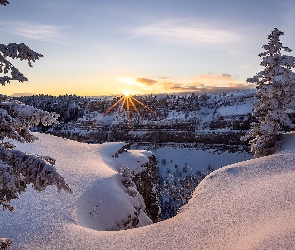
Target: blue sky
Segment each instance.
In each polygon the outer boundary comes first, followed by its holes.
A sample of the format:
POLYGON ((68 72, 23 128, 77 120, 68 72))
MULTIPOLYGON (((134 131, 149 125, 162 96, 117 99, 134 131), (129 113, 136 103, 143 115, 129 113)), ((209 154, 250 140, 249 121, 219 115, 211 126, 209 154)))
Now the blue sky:
POLYGON ((280 38, 284 45, 295 50, 295 1, 291 0, 249 0, 245 1, 213 0, 202 1, 196 0, 156 0, 145 1, 139 0, 104 0, 58 0, 47 1, 33 0, 10 0, 10 5, 0 7, 1 23, 1 43, 23 42, 45 56, 30 69, 25 62, 12 61, 29 80, 28 83, 13 82, 8 86, 2 87, 1 93, 6 94, 18 93, 53 94, 102 95, 117 94, 128 90, 134 93, 209 92, 236 89, 254 88, 246 83, 246 79, 261 70, 259 53, 263 51, 262 45, 266 43, 268 34, 276 27, 286 34, 280 38))

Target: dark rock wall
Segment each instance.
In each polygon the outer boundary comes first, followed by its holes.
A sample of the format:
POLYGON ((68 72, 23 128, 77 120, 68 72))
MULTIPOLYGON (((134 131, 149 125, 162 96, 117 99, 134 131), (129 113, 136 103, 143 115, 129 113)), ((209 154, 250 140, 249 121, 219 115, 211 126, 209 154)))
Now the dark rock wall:
POLYGON ((154 155, 147 158, 150 160, 145 164, 143 165, 144 169, 140 174, 134 175, 134 179, 133 180, 136 185, 138 191, 142 196, 145 202, 146 208, 146 213, 154 223, 160 221, 161 219, 161 213, 160 209, 159 202, 160 193, 157 186, 158 174, 158 170, 156 157, 154 155))

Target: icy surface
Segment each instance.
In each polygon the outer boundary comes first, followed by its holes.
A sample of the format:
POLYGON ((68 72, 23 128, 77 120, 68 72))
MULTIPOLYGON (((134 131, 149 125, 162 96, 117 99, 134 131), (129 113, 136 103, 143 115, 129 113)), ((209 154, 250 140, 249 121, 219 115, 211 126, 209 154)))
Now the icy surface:
MULTIPOLYGON (((114 200, 120 200, 121 189, 119 189, 114 177, 116 173, 112 166, 108 166, 103 159, 101 152, 111 151, 119 144, 90 145, 78 143, 45 135, 40 135, 41 140, 34 144, 19 146, 30 151, 50 155, 57 159, 57 167, 61 174, 65 176, 74 191, 73 195, 63 193, 57 194, 56 190, 50 189, 42 194, 38 194, 31 190, 21 196, 20 200, 15 203, 16 209, 15 213, 1 212, 0 221, 0 231, 1 237, 10 237, 14 239, 13 249, 294 249, 295 243, 295 197, 294 193, 295 185, 295 135, 289 133, 280 151, 274 155, 231 165, 215 171, 205 178, 197 188, 192 198, 177 216, 165 221, 140 228, 115 232, 93 230, 82 225, 78 220, 77 204, 88 206, 77 201, 89 190, 99 197, 96 201, 109 202, 112 207, 114 200)), ((106 221, 111 218, 111 211, 101 210, 97 213, 103 212, 106 221)), ((124 202, 117 206, 123 207, 128 204, 123 197, 124 202)))

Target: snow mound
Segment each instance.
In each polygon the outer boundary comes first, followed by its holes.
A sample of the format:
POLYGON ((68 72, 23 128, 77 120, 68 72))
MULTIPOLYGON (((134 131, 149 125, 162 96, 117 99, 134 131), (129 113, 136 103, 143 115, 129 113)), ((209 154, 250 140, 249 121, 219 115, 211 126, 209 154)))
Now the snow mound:
MULTIPOLYGON (((14 201, 16 211, 13 213, 6 211, 2 212, 0 233, 12 238, 16 241, 18 239, 23 239, 23 234, 30 238, 44 231, 54 231, 58 227, 62 227, 65 222, 73 221, 72 223, 96 230, 118 230, 125 225, 128 229, 128 218, 136 218, 137 226, 143 226, 153 223, 143 212, 145 207, 142 197, 138 194, 134 197, 129 196, 126 189, 120 181, 120 174, 104 162, 110 161, 107 156, 113 154, 125 144, 121 143, 108 143, 100 145, 93 145, 77 142, 42 134, 37 134, 39 140, 34 143, 22 144, 17 142, 17 148, 27 152, 44 155, 49 155, 56 159, 56 166, 59 172, 66 178, 67 182, 71 187, 74 193, 70 195, 64 192, 58 193, 55 188, 51 187, 42 193, 38 193, 31 188, 25 193, 21 195, 19 200, 14 201), (38 231, 42 228, 41 232, 38 231)), ((138 168, 142 162, 147 162, 147 157, 143 154, 137 156, 141 158, 141 162, 136 162, 138 168)), ((120 157, 116 159, 116 164, 120 166, 120 157)), ((126 164, 134 160, 125 158, 126 164)))
MULTIPOLYGON (((274 155, 230 165, 215 171, 206 177, 196 189, 192 198, 177 216, 162 222, 130 230, 114 231, 99 231, 91 229, 91 220, 85 215, 77 215, 82 208, 76 208, 87 202, 91 203, 91 211, 97 207, 96 214, 104 213, 105 218, 101 217, 98 221, 102 229, 107 221, 112 219, 115 208, 124 210, 124 206, 119 203, 114 204, 114 200, 120 200, 121 191, 115 177, 116 173, 113 166, 106 165, 102 157, 118 144, 103 145, 89 145, 69 141, 40 134, 41 141, 30 145, 30 150, 40 154, 45 153, 57 159, 57 168, 67 179, 74 191, 73 195, 62 193, 58 194, 53 190, 47 190, 42 194, 38 194, 32 190, 22 195, 15 205, 17 210, 13 214, 3 211, 0 220, 0 237, 10 237, 14 239, 13 249, 294 249, 295 243, 295 225, 294 221, 295 211, 295 156, 294 135, 287 135, 281 151, 274 155), (110 204, 103 207, 104 201, 110 204)), ((110 158, 106 157, 106 161, 110 162, 110 158)), ((123 204, 127 206, 126 198, 123 204)))

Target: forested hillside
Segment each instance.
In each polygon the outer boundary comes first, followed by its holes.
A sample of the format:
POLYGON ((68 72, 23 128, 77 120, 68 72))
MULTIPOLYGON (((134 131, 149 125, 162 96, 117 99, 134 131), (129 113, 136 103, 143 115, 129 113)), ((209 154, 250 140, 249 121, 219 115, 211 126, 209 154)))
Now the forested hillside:
POLYGON ((53 125, 48 129, 41 125, 33 130, 47 132, 58 136, 90 143, 99 143, 107 141, 124 141, 156 143, 176 142, 181 143, 192 143, 199 147, 213 147, 228 149, 233 151, 248 150, 247 142, 241 142, 240 138, 248 131, 253 120, 251 116, 254 99, 254 90, 250 91, 241 91, 229 93, 211 94, 168 95, 160 96, 151 95, 134 97, 138 102, 129 105, 117 103, 123 97, 102 97, 98 98, 80 97, 73 95, 60 96, 56 97, 45 95, 18 97, 20 101, 47 111, 59 113, 60 124, 53 125))

